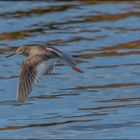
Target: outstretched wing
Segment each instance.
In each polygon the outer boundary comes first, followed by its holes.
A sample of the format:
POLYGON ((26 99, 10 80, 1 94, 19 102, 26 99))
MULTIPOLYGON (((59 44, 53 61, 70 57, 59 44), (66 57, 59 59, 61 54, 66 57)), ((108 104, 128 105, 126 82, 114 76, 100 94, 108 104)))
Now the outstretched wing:
POLYGON ((47 73, 47 74, 51 72, 52 71, 54 66, 56 62, 56 60, 54 59, 46 59, 46 57, 42 56, 38 55, 40 56, 34 55, 36 56, 31 56, 26 59, 21 65, 20 69, 20 73, 19 78, 17 90, 17 96, 16 98, 18 102, 24 102, 26 98, 27 98, 31 91, 33 87, 34 86, 36 85, 38 81, 41 76, 42 75, 47 73))
POLYGON ((65 53, 64 53, 57 49, 52 47, 51 48, 47 47, 49 48, 45 48, 48 50, 58 56, 58 57, 64 64, 69 66, 73 68, 73 70, 75 70, 77 72, 83 73, 83 71, 78 68, 76 62, 73 57, 65 53))
POLYGON ((53 53, 54 53, 67 65, 71 66, 75 66, 76 64, 76 63, 73 57, 65 53, 64 53, 57 49, 52 47, 47 47, 49 48, 45 48, 48 50, 53 53))

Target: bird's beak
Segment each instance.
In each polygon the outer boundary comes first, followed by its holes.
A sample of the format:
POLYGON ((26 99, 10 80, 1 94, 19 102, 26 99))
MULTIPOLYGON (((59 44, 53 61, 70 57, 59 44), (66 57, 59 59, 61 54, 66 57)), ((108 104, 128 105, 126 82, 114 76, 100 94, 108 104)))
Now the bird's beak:
POLYGON ((17 54, 15 53, 17 52, 13 53, 5 57, 6 58, 10 57, 17 54))

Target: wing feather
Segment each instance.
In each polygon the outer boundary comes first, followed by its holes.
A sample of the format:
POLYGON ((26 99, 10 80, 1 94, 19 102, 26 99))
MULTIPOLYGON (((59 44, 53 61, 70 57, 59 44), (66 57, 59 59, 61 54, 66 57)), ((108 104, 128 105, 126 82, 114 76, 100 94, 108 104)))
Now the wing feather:
POLYGON ((65 53, 64 53, 57 49, 52 47, 50 49, 49 47, 47 48, 46 49, 56 54, 60 59, 62 61, 67 65, 72 67, 76 66, 76 63, 73 57, 65 53))
POLYGON ((18 102, 24 102, 30 93, 33 87, 34 86, 36 85, 38 81, 41 76, 42 75, 46 72, 47 73, 51 72, 54 67, 54 66, 56 62, 56 60, 54 59, 48 59, 43 56, 31 56, 27 58, 21 65, 20 70, 20 74, 18 82, 17 92, 17 96, 16 98, 18 102))
POLYGON ((52 47, 51 48, 47 47, 49 48, 45 48, 56 55, 64 64, 69 66, 73 68, 73 70, 77 72, 84 73, 81 69, 78 68, 76 62, 73 57, 65 53, 64 53, 57 49, 52 47))

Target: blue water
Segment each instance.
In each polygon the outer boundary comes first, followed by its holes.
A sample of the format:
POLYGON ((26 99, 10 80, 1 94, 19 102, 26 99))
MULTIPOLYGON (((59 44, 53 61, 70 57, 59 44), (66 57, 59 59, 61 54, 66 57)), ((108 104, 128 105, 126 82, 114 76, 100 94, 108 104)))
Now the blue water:
POLYGON ((65 1, 54 0, 52 1, 26 1, 0 2, 0 78, 0 139, 7 139, 40 139, 61 138, 66 139, 70 138, 114 139, 112 138, 125 139, 133 139, 140 138, 140 122, 139 118, 140 114, 140 97, 139 93, 140 89, 140 39, 140 10, 138 1, 115 2, 105 1, 100 2, 96 1, 69 0, 65 1), (55 47, 63 51, 76 56, 78 61, 78 66, 86 73, 82 74, 73 72, 69 67, 61 65, 57 66, 51 75, 43 76, 40 80, 38 85, 32 91, 29 98, 24 104, 18 105, 15 100, 20 65, 25 58, 24 56, 15 56, 8 59, 3 59, 3 57, 11 53, 17 48, 23 45, 40 44, 44 44, 55 47))

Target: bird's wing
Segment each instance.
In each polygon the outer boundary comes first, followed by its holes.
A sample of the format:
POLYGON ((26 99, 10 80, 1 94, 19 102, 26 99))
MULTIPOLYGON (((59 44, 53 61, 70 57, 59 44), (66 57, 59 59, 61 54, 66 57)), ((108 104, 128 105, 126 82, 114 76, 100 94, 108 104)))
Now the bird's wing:
POLYGON ((16 98, 18 102, 24 102, 26 98, 27 98, 31 91, 33 87, 34 86, 36 85, 38 81, 42 74, 43 75, 45 73, 50 73, 52 70, 56 62, 56 60, 54 59, 45 59, 45 57, 43 56, 32 56, 28 57, 21 65, 20 70, 19 80, 18 83, 17 92, 17 96, 16 98))
POLYGON ((64 53, 57 49, 52 47, 51 48, 47 47, 49 48, 45 48, 55 54, 57 57, 58 55, 58 57, 64 64, 69 66, 73 68, 73 70, 75 70, 77 72, 83 73, 83 71, 78 68, 76 62, 73 57, 65 53, 64 53))
POLYGON ((56 59, 49 59, 47 63, 48 63, 49 66, 47 68, 44 73, 44 75, 46 75, 50 74, 53 70, 57 61, 56 59))
POLYGON ((67 65, 71 66, 75 66, 76 64, 76 63, 73 57, 65 53, 64 53, 57 49, 52 47, 48 47, 47 50, 48 50, 53 53, 54 53, 67 65))

